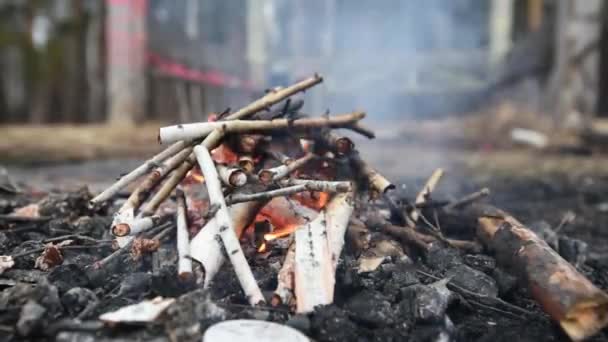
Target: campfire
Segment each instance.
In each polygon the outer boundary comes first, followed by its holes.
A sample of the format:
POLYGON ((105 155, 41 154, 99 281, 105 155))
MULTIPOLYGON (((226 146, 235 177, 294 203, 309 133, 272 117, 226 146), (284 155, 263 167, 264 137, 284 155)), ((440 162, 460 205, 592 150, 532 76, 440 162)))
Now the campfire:
MULTIPOLYGON (((588 339, 608 324, 608 296, 544 240, 510 214, 482 202, 491 192, 486 188, 452 201, 438 201, 433 195, 445 173, 438 168, 411 200, 396 194, 396 187, 359 153, 353 139, 343 134, 345 130, 372 140, 374 132, 362 124, 365 112, 312 116, 301 112, 303 102, 293 96, 322 82, 321 76, 316 75, 288 87, 269 90, 262 98, 237 111, 212 115, 208 122, 186 123, 160 128, 158 141, 168 147, 91 199, 87 211, 100 212, 120 203, 107 230, 115 249, 88 265, 88 277, 99 282, 114 270, 118 270, 125 254, 133 260, 152 258, 157 265, 171 265, 176 270, 177 286, 184 295, 176 300, 156 298, 104 313, 91 329, 123 324, 156 322, 198 290, 224 286, 227 277, 236 276, 240 288, 228 294, 232 303, 295 317, 315 313, 350 295, 342 292, 354 287, 366 288, 364 276, 388 272, 398 287, 386 286, 389 295, 401 300, 398 314, 386 316, 390 308, 372 308, 361 324, 373 326, 408 324, 404 331, 432 324, 440 326, 439 333, 449 336, 454 327, 445 311, 458 299, 470 306, 526 319, 533 314, 529 309, 500 298, 497 280, 480 270, 495 261, 500 268, 510 272, 499 276, 523 284, 545 313, 573 340, 588 339), (136 185, 123 202, 116 200, 125 188, 136 185), (435 256, 444 266, 430 267, 435 256)), ((65 253, 72 249, 87 248, 86 237, 47 240, 45 246, 0 257, 0 270, 9 271, 23 256, 36 255, 35 266, 45 272, 63 263, 65 253)), ((43 204, 39 203, 2 219, 13 222, 43 219, 43 204)), ((366 306, 389 302, 372 296, 361 304, 350 300, 349 311, 366 310, 366 306)), ((75 315, 80 319, 88 318, 98 307, 87 305, 75 315)), ((205 316, 221 311, 204 296, 205 316)), ((64 324, 54 330, 74 330, 74 326, 64 324)), ((23 335, 35 334, 25 326, 18 332, 23 335)))

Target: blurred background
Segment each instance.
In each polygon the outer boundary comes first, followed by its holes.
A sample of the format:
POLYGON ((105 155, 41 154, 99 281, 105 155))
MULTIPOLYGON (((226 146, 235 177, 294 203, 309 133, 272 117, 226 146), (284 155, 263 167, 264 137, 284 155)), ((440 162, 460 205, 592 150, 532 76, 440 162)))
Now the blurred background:
POLYGON ((589 152, 588 143, 602 141, 603 116, 608 113, 606 19, 604 0, 424 0, 304 0, 0 0, 0 159, 7 162, 30 163, 147 156, 149 152, 156 149, 156 130, 162 124, 205 120, 208 113, 240 108, 272 87, 291 84, 316 72, 324 76, 324 83, 305 94, 305 112, 314 114, 347 112, 358 108, 368 112, 366 122, 378 130, 379 139, 398 139, 426 146, 443 145, 436 159, 445 156, 445 147, 459 146, 475 152, 524 144, 536 149, 558 144, 589 152))

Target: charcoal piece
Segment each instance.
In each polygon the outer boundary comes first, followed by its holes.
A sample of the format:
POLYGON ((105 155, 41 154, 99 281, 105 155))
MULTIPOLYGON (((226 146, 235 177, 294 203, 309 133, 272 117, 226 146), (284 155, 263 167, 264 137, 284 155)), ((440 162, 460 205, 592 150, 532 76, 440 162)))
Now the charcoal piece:
POLYGON ((2 277, 12 279, 18 282, 25 283, 37 283, 47 281, 48 273, 40 270, 34 269, 29 270, 21 269, 9 269, 2 274, 2 277))
POLYGON ((495 297, 498 295, 498 286, 493 278, 480 271, 474 269, 466 265, 462 264, 451 268, 446 272, 445 276, 451 278, 450 283, 458 286, 467 290, 484 296, 495 297))
POLYGON ((16 325, 17 332, 22 336, 28 336, 32 335, 35 331, 40 329, 44 325, 43 321, 47 312, 47 309, 33 300, 28 300, 22 308, 20 314, 19 319, 16 325))
POLYGON ((95 216, 91 217, 87 216, 83 216, 78 218, 74 224, 76 232, 79 234, 96 238, 101 239, 107 231, 112 221, 112 217, 106 216, 95 216))
POLYGON ((46 231, 52 236, 59 236, 68 234, 72 234, 74 231, 74 227, 67 219, 63 218, 55 218, 57 219, 52 219, 46 223, 47 227, 46 226, 46 231))
POLYGON ((166 297, 176 297, 194 289, 195 287, 194 279, 190 278, 182 281, 178 276, 177 272, 177 268, 174 264, 170 266, 166 266, 160 269, 158 273, 153 274, 151 278, 150 288, 152 295, 166 297))
POLYGON ((357 326, 354 322, 350 320, 346 312, 334 305, 318 306, 311 316, 311 335, 314 340, 331 342, 348 341, 356 341, 358 336, 357 330, 357 326))
POLYGON ((5 255, 9 254, 9 251, 21 242, 18 237, 14 234, 0 232, 0 253, 1 255, 5 255))
POLYGON ((61 302, 69 315, 74 316, 81 312, 83 310, 91 303, 98 301, 97 297, 93 291, 89 289, 81 287, 75 287, 68 290, 61 298, 61 302))
POLYGON ((92 210, 89 206, 89 202, 92 196, 87 187, 83 187, 73 192, 56 193, 50 194, 45 198, 39 202, 39 212, 41 216, 49 216, 57 218, 66 218, 75 219, 81 216, 89 216, 93 214, 92 210))
POLYGON ((417 284, 420 282, 415 269, 414 270, 411 266, 401 267, 396 266, 393 271, 389 280, 383 283, 382 291, 385 296, 389 297, 392 301, 396 299, 400 300, 399 294, 401 293, 401 289, 411 285, 417 284))
POLYGON ((47 311, 50 318, 56 318, 63 312, 63 308, 59 298, 58 292, 56 287, 45 281, 35 285, 19 283, 13 287, 6 289, 0 293, 0 310, 10 310, 11 308, 24 306, 29 300, 34 301, 38 304, 43 306, 47 311))
POLYGON ((487 274, 491 274, 496 267, 496 260, 492 257, 487 255, 479 254, 472 255, 464 255, 464 263, 469 266, 475 269, 483 272, 487 274))
POLYGON ((365 290, 355 295, 343 306, 348 312, 350 317, 353 321, 375 328, 393 324, 394 314, 390 304, 386 297, 379 292, 375 291, 365 290))
POLYGON ((152 274, 144 272, 137 272, 128 275, 124 277, 120 284, 118 291, 116 294, 117 297, 122 297, 129 298, 135 300, 141 300, 150 290, 151 285, 152 281, 152 274))
POLYGON ((528 228, 538 235, 541 238, 552 248, 557 251, 559 250, 559 238, 556 232, 552 228, 550 224, 545 221, 539 221, 528 225, 528 228))
POLYGON ((229 318, 229 313, 224 309, 211 300, 209 292, 203 289, 197 289, 178 298, 166 311, 166 320, 164 321, 165 329, 173 341, 196 342, 201 341, 203 331, 213 324, 229 318))
POLYGON ((135 261, 128 252, 125 252, 104 265, 100 266, 95 263, 89 264, 86 268, 86 272, 92 286, 96 287, 114 286, 117 278, 120 282, 125 274, 132 274, 137 272, 141 272, 144 267, 141 258, 135 261))
MULTIPOLYGON (((95 256, 90 254, 86 254, 81 250, 65 250, 61 253, 63 253, 64 259, 64 264, 76 264, 84 270, 88 266, 93 264, 102 256, 95 256)), ((91 252, 93 250, 88 248, 87 252, 91 252)), ((108 244, 107 249, 112 249, 108 244)), ((107 253, 102 255, 107 255, 107 253)))
POLYGON ((83 268, 76 264, 62 264, 55 267, 51 271, 48 276, 48 280, 58 288, 60 295, 72 288, 77 287, 84 287, 88 285, 89 281, 83 268))
POLYGON ((15 209, 26 206, 31 203, 31 199, 27 196, 21 195, 8 195, 0 194, 0 214, 8 214, 12 213, 15 209))
POLYGON ((236 318, 243 319, 265 320, 269 320, 270 316, 270 312, 267 310, 262 309, 264 308, 246 307, 248 308, 243 308, 236 316, 236 318))
POLYGON ((461 255, 459 251, 453 248, 442 246, 438 244, 431 244, 425 258, 425 264, 432 269, 439 271, 444 271, 452 267, 463 263, 461 255))
POLYGON ((398 310, 402 317, 412 322, 443 322, 447 307, 454 297, 451 291, 447 289, 446 284, 447 280, 442 280, 429 285, 416 284, 402 289, 401 300, 398 310))
POLYGON ((579 267, 584 264, 587 259, 588 248, 588 244, 578 239, 570 238, 563 236, 559 237, 559 253, 563 258, 577 267, 579 267))
MULTIPOLYGON (((35 260, 39 257, 41 252, 33 253, 14 258, 15 264, 13 267, 15 269, 30 269, 34 268, 35 260)), ((13 255, 34 250, 43 248, 44 244, 38 241, 26 241, 21 244, 13 249, 13 251, 9 254, 13 255)))
POLYGON ((285 324, 300 331, 305 334, 309 334, 309 333, 311 329, 311 322, 308 316, 303 314, 296 314, 288 319, 285 324))
POLYGON ((517 286, 518 282, 517 278, 514 276, 499 268, 495 268, 491 275, 495 281, 498 287, 499 293, 501 297, 506 295, 512 291, 517 286))
POLYGON ((454 341, 455 329, 454 325, 450 319, 446 314, 442 322, 437 322, 430 324, 417 324, 414 330, 413 328, 410 336, 408 336, 411 341, 439 341, 443 342, 454 341))

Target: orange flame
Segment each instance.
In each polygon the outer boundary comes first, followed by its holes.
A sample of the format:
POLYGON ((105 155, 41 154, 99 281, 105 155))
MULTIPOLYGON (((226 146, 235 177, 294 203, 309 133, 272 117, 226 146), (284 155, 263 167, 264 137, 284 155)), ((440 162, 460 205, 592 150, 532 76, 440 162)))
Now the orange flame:
POLYGON ((267 246, 266 248, 266 243, 262 243, 258 249, 257 251, 258 253, 262 253, 266 252, 267 246))
POLYGON ((203 183, 204 181, 204 176, 194 169, 193 169, 189 171, 188 172, 186 176, 186 180, 188 180, 199 183, 203 183))
POLYGON ((298 227, 297 225, 288 225, 280 229, 264 235, 264 240, 269 241, 286 236, 294 232, 298 227))
POLYGON ((303 205, 316 210, 320 210, 323 209, 329 200, 329 194, 324 192, 304 192, 293 195, 293 198, 299 201, 303 205))

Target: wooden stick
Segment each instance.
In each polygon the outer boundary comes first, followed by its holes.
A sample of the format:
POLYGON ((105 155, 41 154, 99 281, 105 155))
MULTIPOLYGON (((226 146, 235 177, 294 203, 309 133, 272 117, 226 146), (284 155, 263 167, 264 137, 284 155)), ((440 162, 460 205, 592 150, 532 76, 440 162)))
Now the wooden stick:
POLYGON ((444 210, 448 211, 461 208, 466 206, 482 198, 486 197, 490 194, 490 190, 485 187, 478 191, 465 196, 458 200, 450 203, 444 207, 444 210))
POLYGON ((346 128, 365 117, 365 112, 353 112, 355 113, 341 115, 330 117, 306 118, 293 120, 289 119, 278 119, 267 121, 245 120, 208 122, 176 125, 172 126, 162 127, 159 132, 159 140, 162 144, 175 142, 181 140, 190 140, 202 138, 208 135, 214 130, 218 129, 226 133, 243 133, 260 132, 289 129, 296 130, 315 129, 327 127, 332 128, 346 128))
POLYGON ((316 74, 315 75, 286 88, 281 89, 277 91, 271 92, 240 110, 231 114, 226 117, 226 120, 238 120, 254 114, 262 110, 267 109, 271 106, 283 100, 288 97, 312 87, 322 82, 323 78, 316 74))
MULTIPOLYGON (((326 226, 328 237, 329 248, 331 255, 331 260, 334 273, 337 267, 338 261, 344 245, 344 237, 352 214, 354 209, 354 192, 352 191, 337 194, 333 196, 331 200, 327 204, 325 208, 326 226)), ((333 286, 332 288, 332 301, 333 299, 333 286)))
POLYGON ((282 196, 288 196, 299 192, 308 191, 316 191, 332 193, 343 192, 350 191, 352 185, 348 182, 340 182, 318 181, 310 181, 305 183, 263 192, 251 194, 239 194, 229 195, 226 201, 230 204, 252 201, 269 200, 272 198, 282 196))
POLYGON ((176 214, 177 232, 177 236, 176 240, 177 244, 178 260, 178 275, 180 279, 185 280, 192 277, 192 261, 190 258, 190 246, 188 230, 187 215, 187 206, 185 196, 183 191, 180 187, 176 189, 177 209, 176 214))
POLYGON ((360 134, 368 138, 369 139, 374 139, 375 137, 375 133, 370 129, 364 126, 359 123, 355 123, 355 124, 351 126, 351 130, 360 134))
POLYGON ((340 156, 349 155, 355 151, 355 145, 353 141, 349 138, 345 136, 340 136, 330 131, 325 131, 319 136, 314 136, 316 144, 320 144, 320 147, 327 149, 335 153, 340 156))
MULTIPOLYGON (((182 164, 174 170, 148 202, 142 210, 139 216, 148 216, 154 214, 162 202, 166 200, 177 186, 192 168, 197 161, 193 152, 182 162, 182 164)), ((220 143, 223 136, 222 132, 218 130, 206 137, 201 144, 210 150, 216 148, 220 143)))
POLYGON ((281 268, 277 277, 277 287, 271 300, 271 305, 275 306, 283 304, 290 305, 294 297, 294 276, 295 254, 295 242, 292 242, 286 254, 281 268))
POLYGON ((286 177, 310 161, 315 158, 315 154, 309 153, 302 157, 295 160, 288 164, 281 165, 270 169, 266 169, 262 170, 258 173, 258 177, 262 183, 268 184, 274 181, 277 181, 286 177))
POLYGON ((120 212, 130 209, 136 211, 139 207, 147 198, 152 190, 169 172, 177 167, 188 157, 192 150, 193 149, 189 147, 184 149, 174 156, 164 162, 153 170, 139 185, 131 194, 119 211, 120 212))
POLYGON ((167 216, 151 216, 149 217, 139 218, 135 218, 131 220, 123 220, 118 224, 114 225, 111 229, 112 230, 112 234, 118 237, 122 237, 130 235, 135 235, 140 233, 151 228, 160 224, 167 220, 167 216))
POLYGON ((256 305, 265 301, 244 255, 227 208, 218 175, 214 163, 208 150, 203 146, 198 146, 194 147, 194 152, 197 158, 199 165, 204 176, 211 205, 219 205, 220 208, 215 216, 218 225, 219 234, 223 242, 229 258, 233 266, 242 288, 251 305, 256 305))
POLYGON ((101 193, 91 200, 91 203, 96 204, 107 200, 111 198, 132 182, 151 171, 158 166, 159 163, 174 155, 180 151, 187 147, 187 143, 183 141, 178 141, 171 145, 161 152, 149 159, 141 165, 127 174, 123 176, 117 181, 101 193))
POLYGON ((592 336, 608 325, 608 295, 591 283, 588 279, 550 247, 547 243, 509 214, 498 209, 487 206, 481 210, 478 220, 477 234, 484 244, 495 253, 498 263, 505 267, 518 276, 520 280, 528 284, 531 294, 539 303, 545 312, 558 322, 571 339, 579 341, 592 336))
POLYGON ((282 153, 277 151, 273 151, 266 149, 265 151, 264 149, 264 154, 270 158, 271 158, 277 161, 282 164, 287 165, 293 162, 293 158, 290 157, 282 153))
MULTIPOLYGON (((434 171, 425 184, 422 189, 418 194, 415 199, 415 205, 419 205, 427 201, 429 195, 433 192, 439 181, 443 175, 444 171, 439 168, 434 171)), ((414 210, 410 215, 410 220, 408 220, 408 224, 410 227, 414 227, 419 218, 420 214, 419 210, 414 210)))
POLYGON ((255 166, 254 160, 252 156, 250 155, 241 155, 238 160, 239 167, 247 173, 251 173, 254 170, 255 166))
POLYGON ((396 188, 395 186, 377 171, 367 164, 360 156, 359 152, 354 149, 349 156, 354 165, 358 170, 368 181, 371 188, 379 194, 385 194, 388 190, 396 188))
POLYGON ((243 170, 239 168, 235 167, 229 167, 225 165, 219 164, 216 166, 220 178, 223 183, 228 186, 233 187, 240 187, 246 184, 247 180, 247 176, 243 170))
POLYGON ((295 291, 298 313, 305 313, 312 312, 316 306, 330 304, 333 300, 333 290, 335 282, 335 277, 328 242, 325 222, 325 213, 321 212, 314 220, 295 231, 295 262, 294 267, 295 291))

